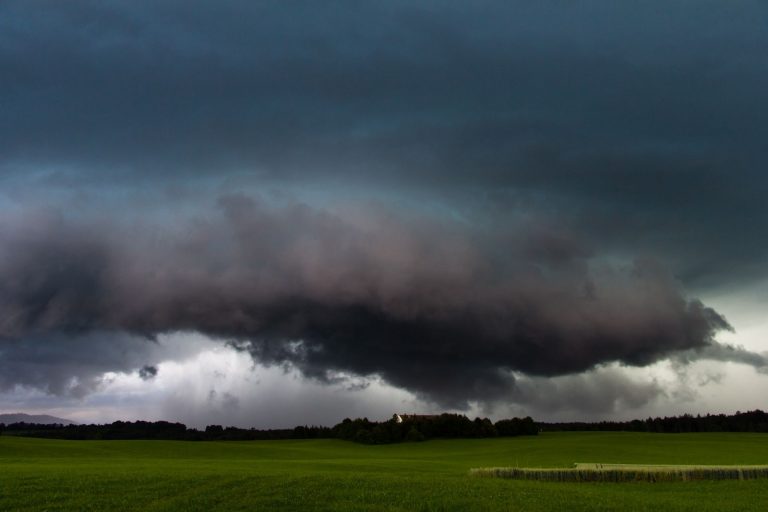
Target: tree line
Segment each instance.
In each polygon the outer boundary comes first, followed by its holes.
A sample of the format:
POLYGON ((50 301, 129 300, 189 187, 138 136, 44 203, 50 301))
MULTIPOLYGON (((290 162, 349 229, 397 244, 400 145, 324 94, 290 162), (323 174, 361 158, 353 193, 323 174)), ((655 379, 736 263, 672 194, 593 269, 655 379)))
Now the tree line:
POLYGON ((454 414, 442 414, 434 417, 405 418, 401 423, 393 419, 383 422, 371 422, 364 418, 354 420, 346 419, 333 428, 336 438, 367 444, 385 444, 403 442, 416 442, 439 438, 483 438, 503 436, 537 435, 539 430, 533 419, 529 417, 500 420, 494 424, 489 418, 471 420, 464 415, 454 414))
POLYGON ((685 414, 680 416, 648 418, 644 420, 637 419, 628 421, 572 422, 538 423, 539 428, 543 431, 624 431, 658 433, 728 432, 768 432, 768 413, 758 410, 743 412, 737 411, 734 415, 718 414, 695 415, 685 414))
POLYGON ((183 423, 137 421, 133 422, 117 421, 110 424, 71 425, 16 423, 6 425, 0 424, 0 434, 33 437, 78 440, 178 440, 201 441, 303 439, 342 439, 367 444, 384 444, 404 442, 415 442, 438 438, 477 438, 503 436, 536 435, 539 429, 531 417, 500 420, 495 424, 486 418, 471 420, 464 415, 452 414, 443 414, 435 417, 419 417, 398 422, 395 418, 381 422, 370 421, 366 418, 352 420, 348 418, 333 427, 317 426, 298 426, 292 429, 270 429, 266 430, 210 425, 203 430, 186 427, 183 423))
POLYGON ((383 444, 405 442, 415 442, 439 438, 478 438, 535 435, 540 431, 623 431, 661 433, 711 432, 768 432, 768 413, 759 410, 729 414, 686 415, 650 418, 644 420, 584 422, 535 422, 531 417, 506 419, 493 422, 487 418, 470 419, 460 414, 443 414, 438 416, 406 418, 400 423, 393 419, 381 422, 371 421, 366 418, 346 419, 332 427, 320 426, 297 426, 291 429, 249 429, 211 424, 204 429, 187 428, 183 423, 137 421, 133 422, 117 421, 110 424, 73 425, 16 423, 5 425, 0 423, 0 434, 76 440, 127 440, 131 439, 200 441, 306 439, 340 439, 369 444, 383 444))

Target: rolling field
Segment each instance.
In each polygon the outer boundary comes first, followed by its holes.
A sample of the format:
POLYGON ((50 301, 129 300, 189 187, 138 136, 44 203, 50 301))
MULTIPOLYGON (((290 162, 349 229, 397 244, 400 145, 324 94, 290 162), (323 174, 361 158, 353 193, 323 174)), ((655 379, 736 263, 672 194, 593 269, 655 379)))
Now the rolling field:
POLYGON ((81 510, 245 510, 254 511, 293 510, 404 511, 472 510, 495 511, 520 510, 691 510, 764 510, 768 499, 768 480, 658 483, 560 483, 469 477, 469 468, 494 466, 567 467, 576 462, 699 465, 768 464, 768 435, 741 434, 546 433, 536 437, 434 441, 412 444, 369 446, 331 440, 221 442, 129 441, 63 441, 0 436, 0 511, 81 510))

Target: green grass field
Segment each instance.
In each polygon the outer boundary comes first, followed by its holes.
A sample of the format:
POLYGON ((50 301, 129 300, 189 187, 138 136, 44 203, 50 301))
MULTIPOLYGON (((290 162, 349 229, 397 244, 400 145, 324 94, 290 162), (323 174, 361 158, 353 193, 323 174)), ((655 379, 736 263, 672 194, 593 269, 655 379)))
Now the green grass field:
POLYGON ((290 510, 408 511, 447 510, 532 511, 545 510, 687 510, 699 512, 711 510, 765 510, 768 499, 768 480, 659 483, 558 483, 470 477, 469 468, 488 466, 566 467, 575 462, 702 465, 768 464, 768 435, 743 434, 546 433, 536 437, 439 441, 411 444, 368 446, 332 440, 225 442, 107 441, 61 441, 0 436, 0 510, 238 510, 261 511, 290 510))

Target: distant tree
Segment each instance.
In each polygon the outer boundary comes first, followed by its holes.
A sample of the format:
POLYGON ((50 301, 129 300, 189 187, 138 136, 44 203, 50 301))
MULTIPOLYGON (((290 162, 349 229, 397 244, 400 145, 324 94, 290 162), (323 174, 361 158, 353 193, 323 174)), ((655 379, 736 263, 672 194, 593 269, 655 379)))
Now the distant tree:
POLYGON ((364 444, 372 444, 373 440, 372 434, 370 430, 364 429, 360 429, 355 432, 354 439, 357 442, 364 444))
POLYGON ((409 442, 420 442, 425 441, 425 436, 414 426, 412 426, 407 433, 404 439, 409 442))
POLYGON ((207 425, 205 431, 206 437, 211 438, 217 438, 223 436, 224 432, 224 428, 220 425, 207 425))

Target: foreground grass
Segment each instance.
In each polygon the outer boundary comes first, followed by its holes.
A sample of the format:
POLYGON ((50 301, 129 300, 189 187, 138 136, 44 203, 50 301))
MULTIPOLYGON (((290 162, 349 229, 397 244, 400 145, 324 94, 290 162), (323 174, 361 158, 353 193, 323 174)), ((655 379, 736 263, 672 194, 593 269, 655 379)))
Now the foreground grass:
POLYGON ((362 511, 525 510, 763 510, 768 496, 768 484, 766 480, 664 483, 559 483, 470 478, 469 468, 486 466, 567 467, 580 460, 608 463, 704 465, 768 464, 768 436, 757 434, 702 434, 558 433, 525 438, 439 441, 385 446, 366 446, 333 440, 244 442, 66 441, 0 437, 0 510, 337 510, 362 511))

